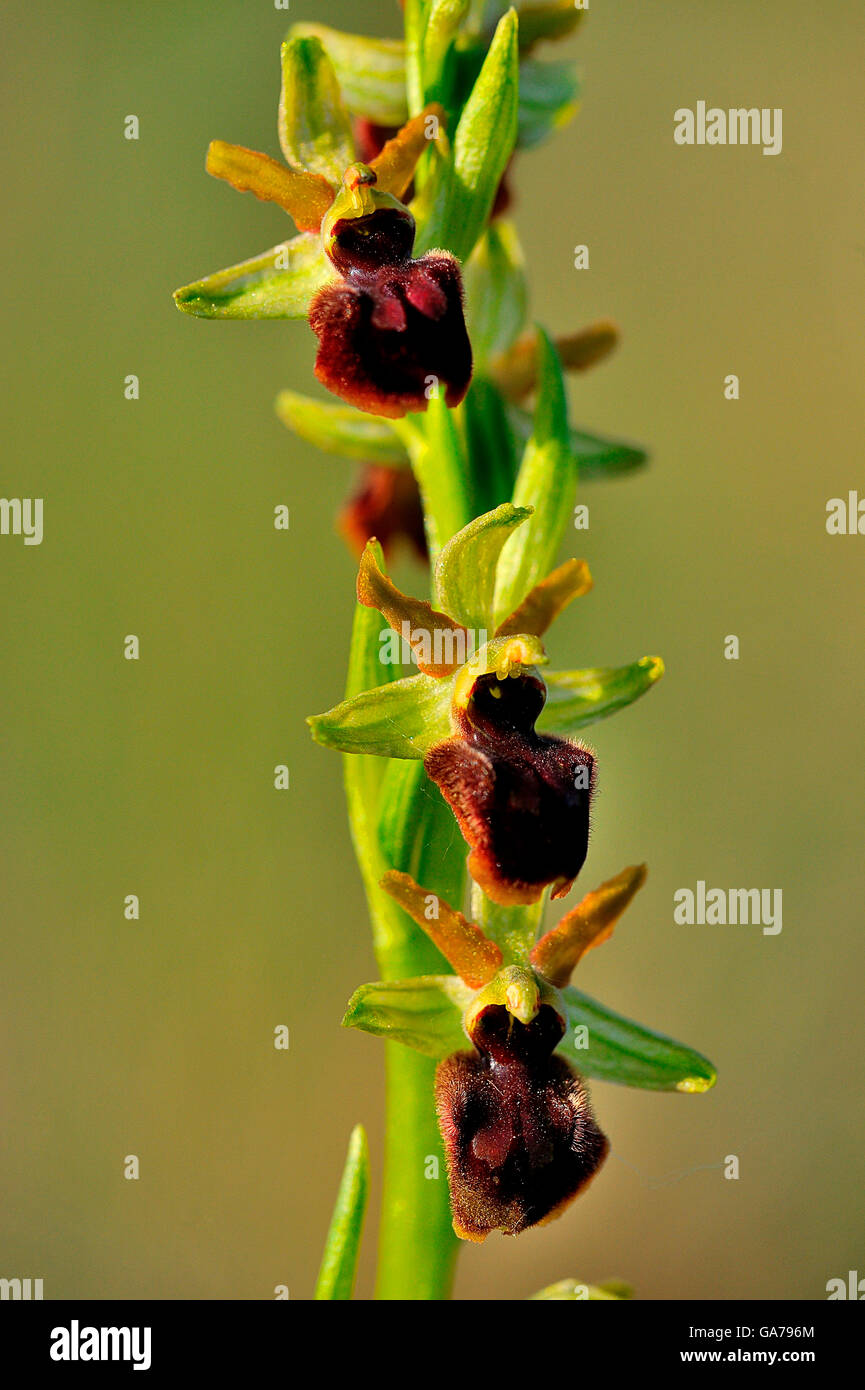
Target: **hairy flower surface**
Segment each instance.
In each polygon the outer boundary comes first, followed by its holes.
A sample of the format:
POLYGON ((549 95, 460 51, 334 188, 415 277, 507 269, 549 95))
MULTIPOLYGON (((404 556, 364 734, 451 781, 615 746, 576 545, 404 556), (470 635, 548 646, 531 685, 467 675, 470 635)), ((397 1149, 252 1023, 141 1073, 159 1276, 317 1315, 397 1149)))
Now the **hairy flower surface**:
POLYGON ((594 757, 584 746, 535 732, 535 722, 546 702, 546 689, 540 677, 519 672, 503 680, 495 673, 486 673, 474 681, 464 705, 454 704, 453 719, 459 733, 430 750, 423 764, 453 809, 465 839, 472 847, 468 870, 490 898, 501 903, 532 903, 551 884, 554 898, 567 894, 582 867, 588 850, 590 802, 593 790, 594 757))
POLYGON ((489 1006, 475 1019, 472 1035, 475 1052, 454 1054, 439 1064, 436 1076, 436 1104, 447 1158, 454 1225, 459 1237, 480 1242, 495 1230, 512 1235, 557 1217, 597 1173, 610 1147, 595 1121, 585 1086, 566 1060, 552 1054, 564 1031, 564 1023, 550 1006, 543 1006, 530 1024, 521 1024, 502 1006, 489 1006))
POLYGON ((377 175, 370 166, 356 164, 346 172, 342 194, 337 198, 322 227, 323 246, 342 280, 322 286, 310 305, 310 324, 320 341, 315 374, 330 390, 361 410, 392 417, 425 410, 441 384, 447 405, 456 406, 464 397, 471 379, 472 355, 464 317, 462 283, 458 261, 446 252, 434 251, 414 260, 411 255, 416 227, 409 209, 376 189, 377 175))

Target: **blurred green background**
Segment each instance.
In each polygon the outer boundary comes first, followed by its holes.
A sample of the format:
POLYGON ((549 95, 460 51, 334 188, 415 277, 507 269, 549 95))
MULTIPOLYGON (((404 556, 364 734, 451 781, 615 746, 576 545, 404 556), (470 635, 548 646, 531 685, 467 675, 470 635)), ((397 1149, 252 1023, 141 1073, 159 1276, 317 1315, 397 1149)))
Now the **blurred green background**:
MULTIPOLYGON (((7 6, 2 101, 5 170, 2 495, 45 498, 44 544, 0 536, 4 608, 2 692, 2 1091, 0 1275, 44 1278, 45 1297, 272 1298, 275 1284, 309 1297, 350 1125, 366 1121, 377 1178, 382 1154, 382 1045, 337 1026, 351 989, 376 974, 342 806, 339 759, 309 742, 302 719, 340 697, 351 613, 354 564, 332 529, 352 469, 295 441, 273 416, 281 386, 309 389, 315 339, 303 323, 203 323, 176 314, 170 289, 281 240, 284 215, 204 176, 204 148, 214 136, 277 153, 278 46, 288 18, 396 33, 398 7, 369 0, 292 0, 290 16, 264 1, 34 5, 7 6), (140 636, 140 662, 121 659, 125 634, 140 636), (273 790, 273 766, 290 765, 291 791, 273 790), (272 530, 276 504, 291 507, 290 533, 272 530), (140 894, 141 921, 123 919, 126 894, 140 894), (290 1052, 273 1051, 273 1028, 290 1026, 290 1052), (124 400, 125 374, 140 375, 141 400, 124 400), (126 1154, 140 1156, 140 1181, 123 1180, 126 1154), (123 139, 124 116, 139 115, 139 142, 123 139)), ((558 666, 618 663, 658 651, 669 674, 641 704, 590 731, 603 779, 584 887, 645 858, 650 881, 612 941, 582 967, 580 985, 620 1011, 700 1047, 719 1065, 718 1088, 704 1096, 652 1095, 596 1084, 593 1099, 614 1153, 593 1188, 550 1228, 463 1251, 456 1294, 465 1299, 522 1297, 556 1278, 626 1277, 643 1297, 823 1298, 827 1279, 865 1266, 863 1220, 862 822, 865 538, 826 536, 825 501, 865 484, 862 466, 863 7, 849 0, 822 14, 803 0, 593 4, 584 29, 550 57, 578 56, 586 85, 578 121, 516 168, 517 220, 532 271, 534 315, 556 332, 612 315, 625 334, 616 358, 570 386, 575 423, 649 444, 652 467, 633 479, 585 487, 592 523, 573 548, 591 562, 596 589, 557 625, 551 652, 558 666), (784 153, 674 146, 672 112, 698 102, 784 108, 784 153), (784 928, 674 926, 672 893, 697 882, 784 889, 784 928), (591 270, 573 270, 575 244, 590 245, 591 270), (740 374, 741 400, 724 401, 723 378, 740 374), (723 660, 725 634, 740 636, 741 660, 723 660), (722 1178, 725 1154, 740 1156, 740 1181, 722 1178)), ((373 1224, 366 1240, 359 1292, 371 1291, 373 1224)))

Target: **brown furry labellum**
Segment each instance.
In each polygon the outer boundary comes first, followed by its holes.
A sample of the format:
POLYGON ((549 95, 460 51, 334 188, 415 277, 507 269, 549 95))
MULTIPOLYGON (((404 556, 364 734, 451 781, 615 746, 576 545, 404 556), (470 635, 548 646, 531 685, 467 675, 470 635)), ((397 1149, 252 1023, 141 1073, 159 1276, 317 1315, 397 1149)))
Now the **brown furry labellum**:
POLYGON ((411 259, 415 225, 408 208, 387 206, 359 216, 337 217, 325 231, 325 250, 342 278, 321 288, 310 304, 309 321, 320 342, 314 372, 326 387, 361 410, 397 419, 410 411, 425 411, 432 396, 442 394, 450 408, 462 402, 471 380, 472 354, 464 317, 462 280, 458 261, 446 251, 432 251, 417 259, 411 259))
POLYGON ((455 711, 460 733, 431 749, 424 760, 426 769, 452 807, 471 852, 468 865, 473 878, 493 901, 504 905, 536 902, 546 886, 553 885, 553 898, 566 895, 584 864, 588 847, 590 806, 594 785, 594 758, 586 748, 563 739, 536 733, 534 726, 546 700, 546 689, 539 678, 526 674, 501 680, 493 673, 476 680, 465 710, 455 711))
POLYGON ((436 1077, 436 1103, 447 1159, 454 1227, 459 1237, 480 1242, 496 1229, 513 1236, 532 1226, 545 1224, 560 1214, 597 1173, 610 1148, 595 1120, 584 1084, 563 1058, 552 1054, 565 1029, 561 1019, 550 1005, 542 1006, 534 1020, 525 1026, 496 1004, 480 1011, 471 1029, 476 1052, 452 1054, 439 1065, 436 1077))

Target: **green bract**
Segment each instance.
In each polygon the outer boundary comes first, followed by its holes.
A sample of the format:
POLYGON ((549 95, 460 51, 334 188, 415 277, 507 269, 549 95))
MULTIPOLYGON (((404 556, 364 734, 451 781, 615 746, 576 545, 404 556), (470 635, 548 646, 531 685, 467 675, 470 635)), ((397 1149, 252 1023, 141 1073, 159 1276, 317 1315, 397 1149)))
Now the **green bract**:
POLYGON ((440 164, 431 201, 425 207, 426 214, 418 230, 417 253, 442 245, 464 261, 471 252, 488 219, 502 177, 513 150, 517 135, 518 67, 517 20, 512 11, 502 18, 471 94, 462 111, 453 139, 453 157, 440 164))
POLYGON ((326 1243, 315 1292, 315 1300, 350 1300, 353 1289, 362 1230, 368 1197, 370 1180, 368 1147, 366 1133, 359 1124, 351 1133, 345 1165, 326 1243))

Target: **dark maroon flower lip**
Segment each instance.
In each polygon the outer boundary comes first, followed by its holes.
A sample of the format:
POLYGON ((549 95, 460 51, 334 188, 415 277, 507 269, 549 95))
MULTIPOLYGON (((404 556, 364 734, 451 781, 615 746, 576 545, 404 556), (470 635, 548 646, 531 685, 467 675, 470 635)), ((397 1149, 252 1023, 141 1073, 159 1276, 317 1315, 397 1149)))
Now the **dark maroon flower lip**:
POLYGON ((465 708, 453 711, 460 732, 428 751, 425 767, 452 808, 471 851, 468 870, 490 899, 504 905, 535 902, 549 885, 557 898, 569 892, 587 856, 595 767, 593 755, 581 745, 535 732, 534 724, 545 703, 546 690, 541 679, 527 673, 501 680, 493 673, 477 678, 465 708))
POLYGON ((309 321, 320 342, 315 367, 316 376, 326 387, 363 411, 395 418, 412 411, 425 411, 432 396, 442 395, 450 408, 462 402, 471 380, 472 354, 464 317, 462 283, 458 262, 446 252, 433 252, 417 260, 384 265, 373 271, 357 268, 346 278, 320 288, 310 307, 309 321))
POLYGON ((446 1154, 455 1231, 464 1238, 480 1242, 496 1229, 512 1235, 555 1218, 586 1187, 605 1159, 610 1145, 596 1124, 584 1083, 564 1059, 551 1053, 562 1033, 562 1021, 552 1007, 544 1005, 530 1024, 521 1024, 502 1006, 489 1006, 476 1019, 473 1034, 476 1052, 452 1054, 437 1067, 436 1103, 446 1154))

